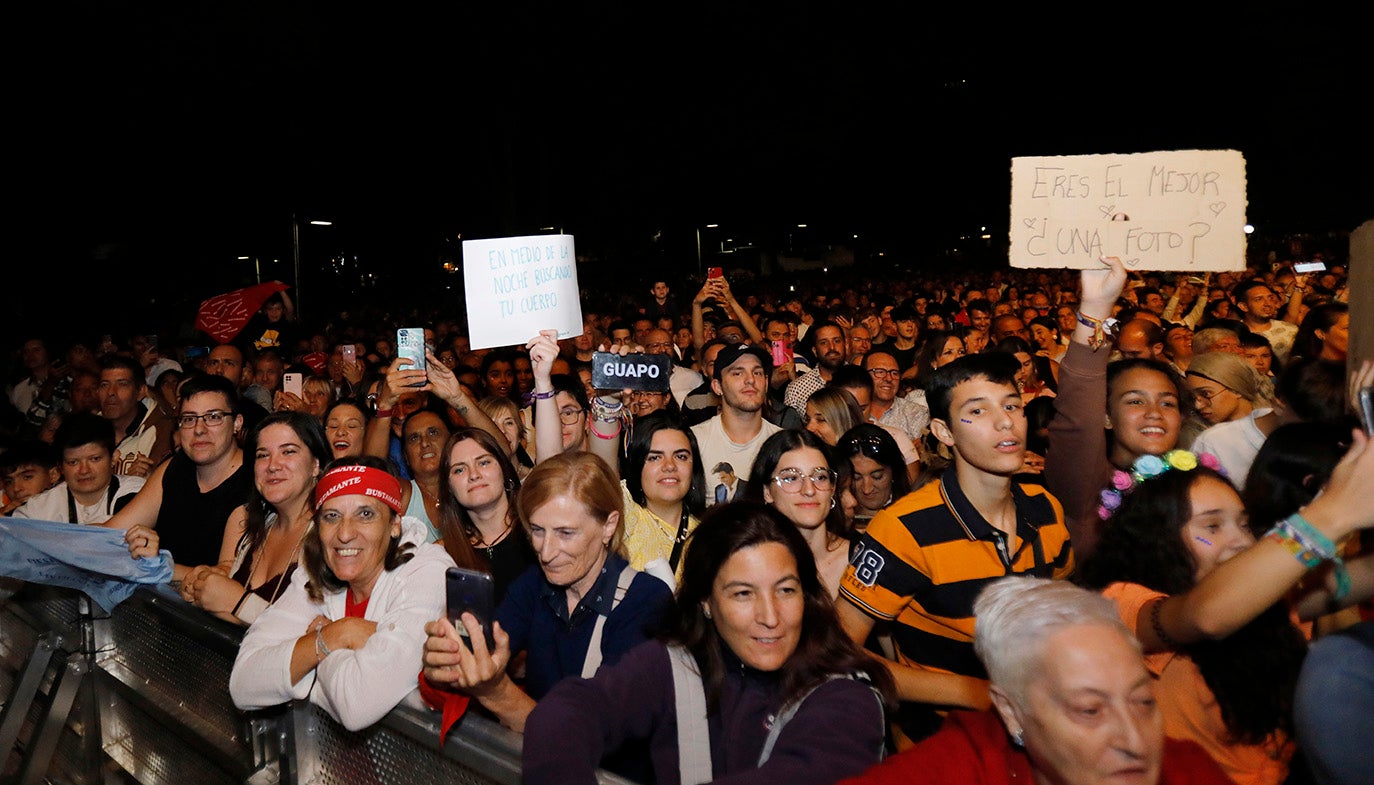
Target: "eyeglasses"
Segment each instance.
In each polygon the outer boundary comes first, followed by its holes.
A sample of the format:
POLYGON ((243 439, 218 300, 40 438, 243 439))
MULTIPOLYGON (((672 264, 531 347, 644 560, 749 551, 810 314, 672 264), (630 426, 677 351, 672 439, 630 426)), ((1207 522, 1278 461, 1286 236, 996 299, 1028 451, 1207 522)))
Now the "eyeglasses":
POLYGON ((869 375, 880 378, 887 377, 896 377, 900 375, 900 369, 873 368, 868 370, 869 375))
POLYGON ((584 409, 565 408, 559 410, 559 417, 562 424, 569 425, 577 423, 584 412, 584 409))
POLYGON ((792 469, 783 470, 771 479, 783 492, 791 494, 799 493, 803 490, 805 481, 810 480, 815 489, 819 491, 829 490, 833 487, 837 477, 836 472, 828 469, 818 468, 809 474, 803 474, 800 470, 792 469))
POLYGON ((1200 399, 1209 402, 1219 395, 1231 391, 1225 387, 1214 390, 1200 389, 1196 389, 1192 391, 1195 400, 1200 399))
POLYGON ((203 421, 207 427, 214 428, 223 425, 226 419, 232 417, 232 413, 220 410, 211 410, 199 415, 191 414, 180 415, 176 420, 178 427, 183 430, 189 430, 194 428, 198 421, 203 421))
POLYGON ((852 436, 842 441, 842 452, 846 454, 852 454, 865 453, 876 458, 880 453, 883 443, 881 439, 875 436, 852 436))

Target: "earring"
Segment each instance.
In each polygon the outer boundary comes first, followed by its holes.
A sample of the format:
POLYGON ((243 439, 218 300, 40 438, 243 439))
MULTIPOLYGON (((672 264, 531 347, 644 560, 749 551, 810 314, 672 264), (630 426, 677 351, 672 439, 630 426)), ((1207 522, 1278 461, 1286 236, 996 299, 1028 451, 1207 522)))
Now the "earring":
POLYGON ((830 501, 830 510, 834 510, 836 506, 836 501, 833 495, 830 501))
POLYGON ((1012 742, 1018 747, 1024 748, 1025 745, 1024 740, 1024 731, 1019 729, 1012 734, 1012 742))
POLYGON ((515 482, 513 478, 507 478, 504 484, 504 489, 508 492, 514 489, 514 482, 515 482))
POLYGON ((703 608, 703 614, 707 620, 712 620, 712 615, 709 607, 705 607, 707 608, 703 608))

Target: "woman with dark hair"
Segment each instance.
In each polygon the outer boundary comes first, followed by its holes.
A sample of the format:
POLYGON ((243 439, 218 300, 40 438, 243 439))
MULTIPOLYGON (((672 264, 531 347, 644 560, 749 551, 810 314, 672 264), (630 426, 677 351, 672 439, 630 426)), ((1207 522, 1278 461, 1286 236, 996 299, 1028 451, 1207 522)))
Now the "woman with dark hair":
POLYGON ((452 434, 443 448, 439 474, 445 480, 441 495, 438 542, 443 545, 458 566, 490 573, 493 577, 496 603, 503 599, 509 586, 537 560, 524 532, 517 527, 516 502, 521 481, 500 443, 486 431, 466 427, 452 434))
POLYGON ((1018 336, 1008 336, 999 341, 993 349, 1015 356, 1019 368, 1015 378, 1024 404, 1039 397, 1055 397, 1057 388, 1049 358, 1041 354, 1026 340, 1018 336))
POLYGON ((966 345, 959 329, 932 333, 927 336, 917 353, 911 370, 918 388, 930 372, 967 354, 966 345))
POLYGON ((315 524, 306 534, 300 569, 281 598, 256 620, 243 638, 230 678, 230 692, 236 706, 249 711, 308 697, 348 729, 357 731, 376 722, 402 702, 421 709, 415 676, 422 664, 425 623, 445 612, 445 571, 454 564, 442 547, 425 543, 426 527, 415 519, 402 517, 401 485, 382 459, 368 456, 332 461, 315 487, 315 524))
POLYGON ((538 557, 538 568, 530 568, 514 582, 496 611, 492 631, 494 650, 488 650, 480 621, 466 612, 460 620, 465 636, 446 618, 436 613, 426 627, 424 686, 426 701, 444 708, 444 727, 462 715, 454 699, 460 694, 475 698, 505 726, 521 732, 531 709, 558 681, 575 676, 591 677, 603 663, 614 664, 629 650, 648 639, 647 628, 657 625, 672 597, 664 582, 633 570, 622 555, 622 494, 606 462, 587 452, 572 452, 542 460, 522 485, 516 499, 517 512, 538 557), (524 690, 506 673, 513 656, 526 653, 524 690))
MULTIPOLYGON (((659 411, 635 419, 633 427, 628 433, 624 458, 619 461, 619 477, 625 504, 624 545, 629 564, 635 569, 648 571, 676 586, 676 576, 680 575, 685 541, 698 524, 705 507, 705 473, 695 435, 667 412, 659 411)), ((590 447, 611 467, 616 467, 615 440, 597 439, 590 447)))
POLYGON ((1311 309, 1299 326, 1289 358, 1317 358, 1333 362, 1345 363, 1348 352, 1349 326, 1350 317, 1348 304, 1339 302, 1330 302, 1311 309))
POLYGON ((1077 325, 1059 371, 1055 413, 1049 424, 1051 449, 1045 460, 1045 487, 1061 502, 1076 554, 1084 557, 1094 549, 1102 523, 1096 514, 1099 493, 1108 485, 1114 469, 1127 469, 1141 455, 1159 455, 1178 446, 1185 402, 1182 382, 1168 364, 1153 359, 1127 359, 1109 363, 1111 351, 1106 321, 1110 316, 1128 277, 1123 263, 1115 257, 1101 257, 1106 269, 1082 270, 1079 276, 1082 296, 1077 325))
POLYGON ((809 431, 786 429, 769 437, 761 446, 740 498, 769 503, 795 525, 809 545, 823 584, 829 589, 832 598, 838 595, 840 580, 848 564, 851 550, 856 538, 847 525, 843 512, 838 503, 837 472, 831 467, 827 445, 809 431))
POLYGON ((1075 579, 1115 601, 1123 620, 1142 642, 1149 670, 1159 679, 1159 694, 1167 735, 1199 742, 1239 785, 1274 785, 1284 781, 1293 751, 1291 709, 1294 691, 1306 647, 1304 635, 1294 623, 1285 596, 1313 568, 1314 587, 1298 607, 1357 602, 1374 592, 1367 556, 1346 566, 1334 545, 1353 531, 1374 526, 1374 446, 1360 434, 1321 495, 1256 541, 1240 498, 1211 457, 1178 450, 1137 460, 1130 473, 1118 471, 1102 502, 1107 524, 1095 553, 1083 563, 1075 579))
POLYGON ((856 502, 852 529, 861 534, 870 519, 894 500, 905 496, 911 489, 911 484, 899 446, 885 429, 875 424, 864 423, 847 430, 837 444, 835 455, 837 462, 847 462, 850 474, 848 487, 856 502))
POLYGON ((323 420, 333 459, 361 455, 364 447, 364 436, 366 432, 368 420, 367 410, 360 404, 352 400, 342 400, 330 407, 326 413, 323 420))
POLYGON ((569 680, 556 687, 530 715, 522 766, 525 783, 593 783, 604 751, 637 743, 647 744, 657 783, 702 782, 820 784, 856 774, 881 759, 884 733, 883 707, 894 693, 890 675, 844 636, 835 616, 830 592, 820 581, 810 549, 796 527, 770 506, 744 501, 714 507, 693 536, 666 638, 640 647, 590 680, 569 680))
MULTIPOLYGON (((1058 322, 1054 317, 1046 315, 1036 317, 1029 322, 1028 327, 1037 349, 1037 354, 1047 357, 1056 364, 1063 356, 1067 348, 1062 342, 1058 322)), ((1058 369, 1056 365, 1051 367, 1058 369)))
POLYGON ((246 503, 232 512, 225 525, 218 564, 193 567, 181 582, 181 595, 190 602, 231 621, 249 624, 281 595, 292 579, 314 512, 312 495, 322 467, 331 460, 331 452, 318 419, 302 412, 282 411, 267 415, 250 433, 245 450, 253 459, 254 484, 246 503))

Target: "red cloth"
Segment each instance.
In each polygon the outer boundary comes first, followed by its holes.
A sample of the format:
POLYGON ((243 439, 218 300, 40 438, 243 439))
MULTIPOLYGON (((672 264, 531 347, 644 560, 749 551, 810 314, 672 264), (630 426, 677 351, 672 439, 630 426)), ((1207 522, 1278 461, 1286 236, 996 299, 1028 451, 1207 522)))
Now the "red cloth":
MULTIPOLYGON (((1023 749, 1013 746, 995 710, 982 711, 952 711, 937 734, 871 768, 861 776, 844 781, 841 785, 917 785, 921 783, 944 785, 1028 785, 1033 782, 1029 759, 1023 749)), ((1159 785, 1231 785, 1231 781, 1203 749, 1193 742, 1165 738, 1159 785)))
POLYGON ((470 701, 469 696, 440 689, 430 684, 421 672, 418 682, 420 695, 427 705, 433 708, 442 710, 440 737, 441 748, 450 729, 465 713, 470 701))
POLYGON ((196 328, 204 331, 220 343, 227 343, 239 334, 271 295, 291 287, 280 282, 269 282, 233 291, 213 297, 201 303, 197 313, 196 328))
POLYGON ((301 361, 317 376, 324 376, 326 371, 328 359, 328 355, 323 352, 311 352, 301 357, 301 361))

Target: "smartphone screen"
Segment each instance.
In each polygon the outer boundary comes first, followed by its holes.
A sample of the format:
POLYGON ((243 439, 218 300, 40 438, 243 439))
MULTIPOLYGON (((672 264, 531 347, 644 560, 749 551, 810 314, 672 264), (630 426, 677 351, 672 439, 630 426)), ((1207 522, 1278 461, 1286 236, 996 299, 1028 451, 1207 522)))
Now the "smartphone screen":
POLYGON ((723 271, 721 267, 709 267, 708 270, 708 278, 712 279, 719 278, 723 277, 723 271))
MULTIPOLYGON (((400 328, 397 332, 397 358, 410 359, 409 369, 426 370, 425 346, 423 329, 415 328, 400 328)), ((422 387, 425 382, 409 385, 415 387, 422 387)))
POLYGON ((1293 267, 1294 271, 1298 273, 1302 273, 1321 272, 1326 270, 1325 264, 1320 261, 1311 261, 1313 262, 1296 263, 1293 267))
POLYGON ((492 632, 492 619, 494 615, 494 583, 491 575, 478 571, 455 567, 446 570, 447 616, 462 637, 468 637, 460 618, 463 613, 471 613, 481 624, 488 651, 493 651, 495 647, 492 632))
POLYGON ((356 345, 348 344, 340 347, 341 356, 344 361, 350 363, 356 363, 356 345))
POLYGON ((283 391, 301 398, 303 391, 303 374, 291 372, 283 374, 283 391))
POLYGON ((1362 415, 1366 432, 1369 436, 1374 436, 1374 387, 1367 386, 1360 389, 1358 396, 1360 411, 1362 415))

